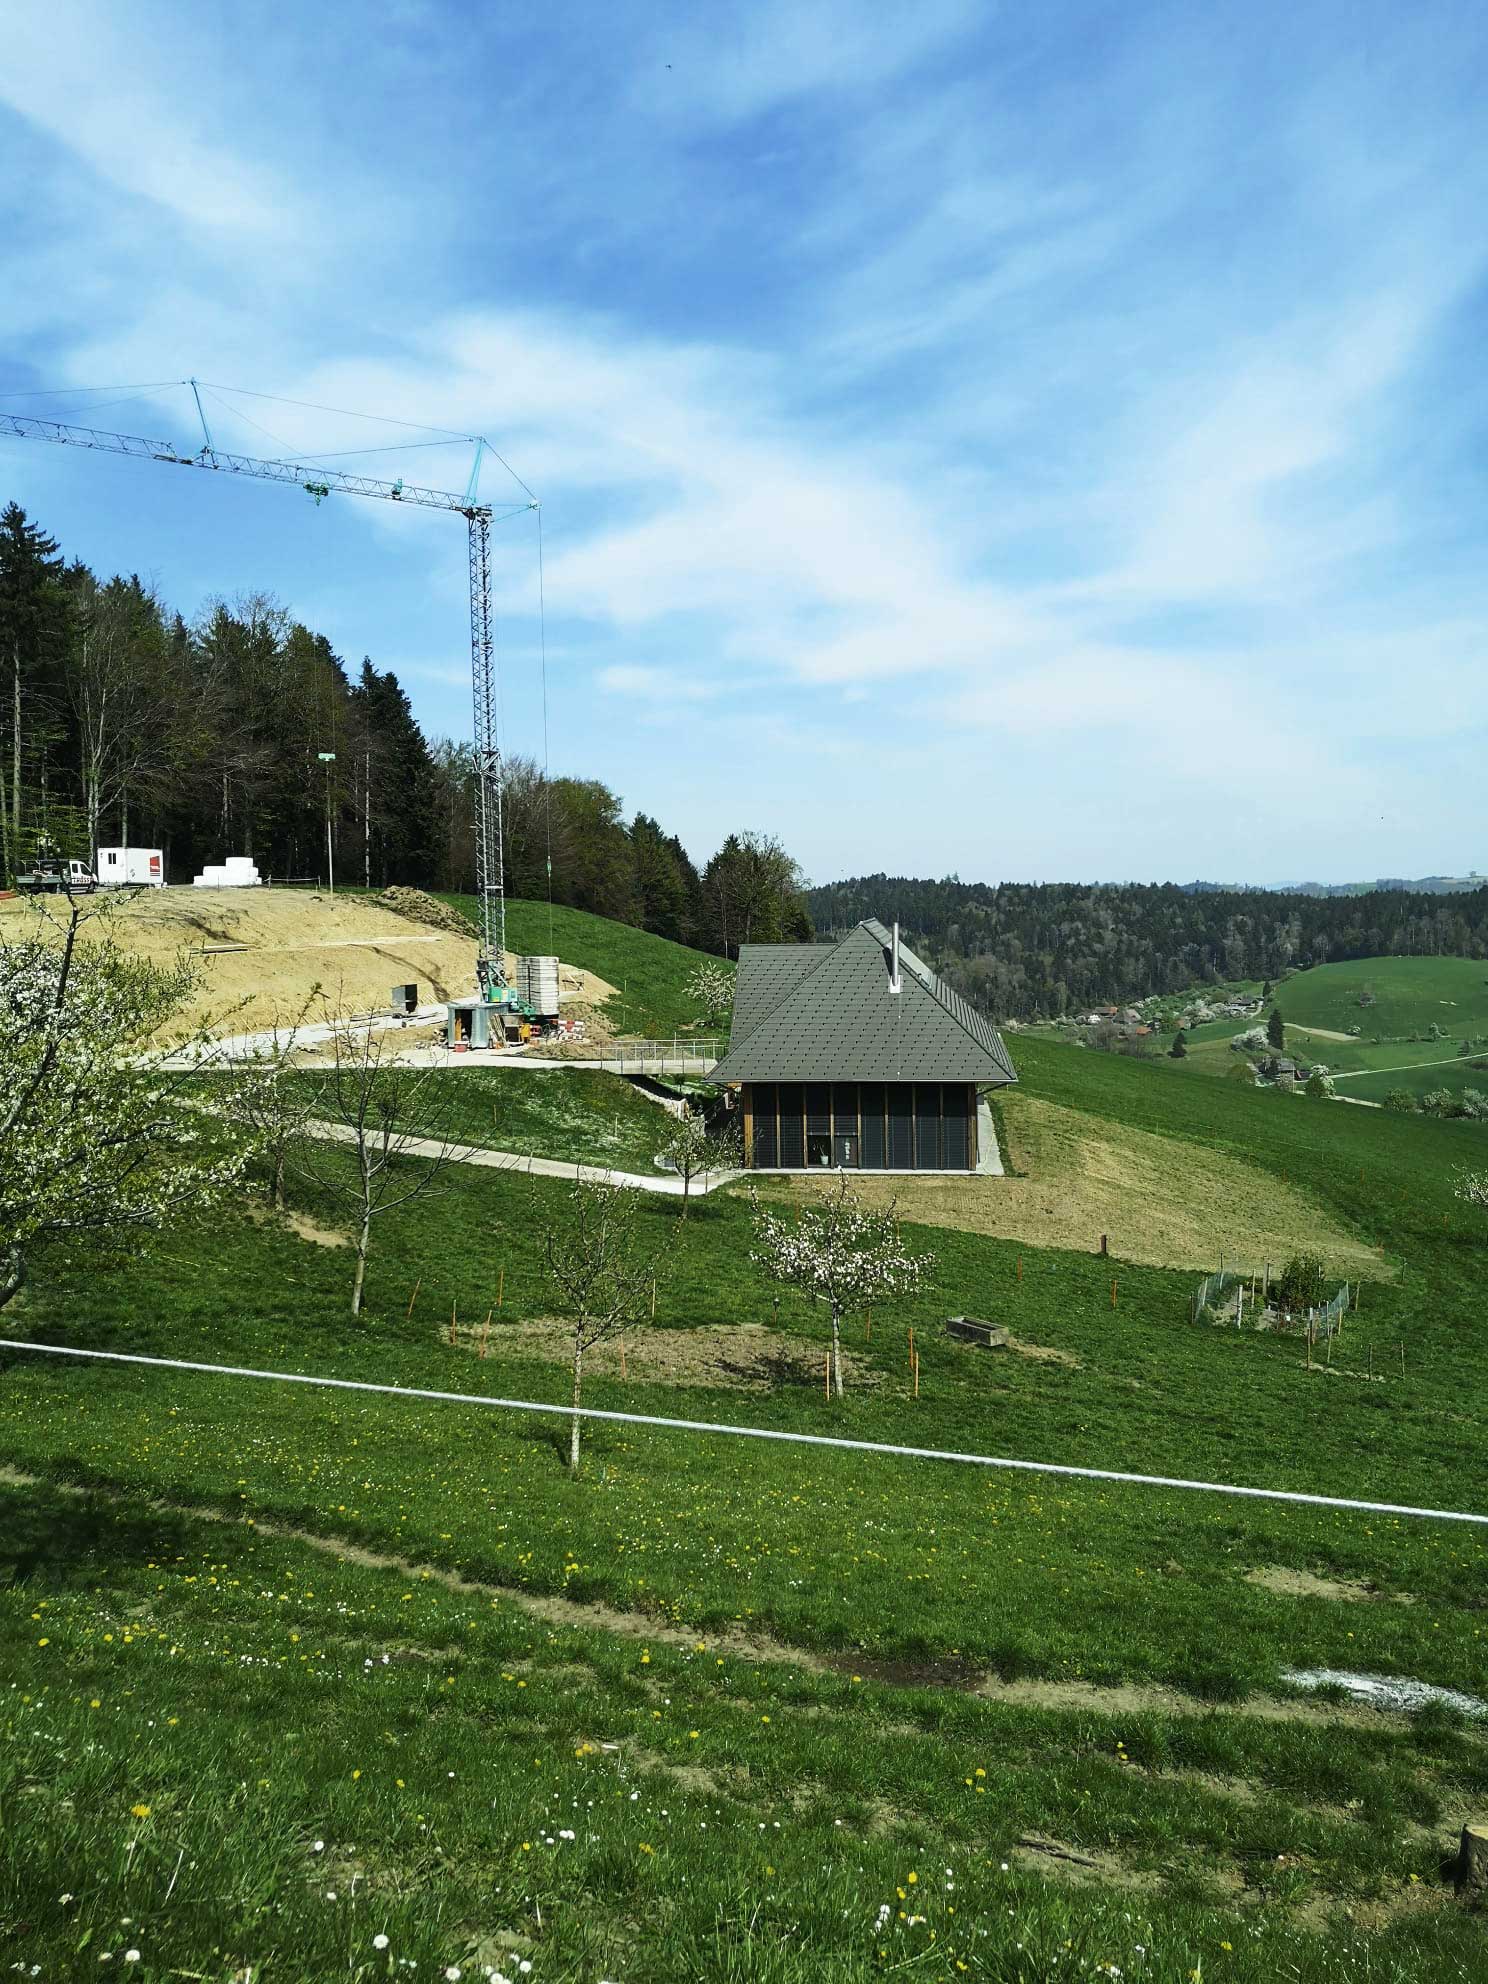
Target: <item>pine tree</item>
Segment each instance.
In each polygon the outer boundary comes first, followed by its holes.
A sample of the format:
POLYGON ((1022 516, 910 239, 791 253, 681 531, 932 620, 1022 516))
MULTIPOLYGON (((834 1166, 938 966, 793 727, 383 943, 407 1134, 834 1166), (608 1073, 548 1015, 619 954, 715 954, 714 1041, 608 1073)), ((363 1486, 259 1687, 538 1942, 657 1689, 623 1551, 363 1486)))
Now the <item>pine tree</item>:
POLYGON ((1269 1045, 1278 1052, 1284 1051, 1286 1042, 1283 1019, 1279 1007, 1273 1007, 1268 1018, 1266 1030, 1269 1045))
POLYGON ((17 871, 22 865, 34 786, 48 789, 47 751, 66 734, 60 719, 64 701, 62 675, 70 634, 71 618, 57 542, 29 521, 22 507, 11 501, 0 514, 0 738, 4 738, 4 763, 0 767, 0 873, 17 871))

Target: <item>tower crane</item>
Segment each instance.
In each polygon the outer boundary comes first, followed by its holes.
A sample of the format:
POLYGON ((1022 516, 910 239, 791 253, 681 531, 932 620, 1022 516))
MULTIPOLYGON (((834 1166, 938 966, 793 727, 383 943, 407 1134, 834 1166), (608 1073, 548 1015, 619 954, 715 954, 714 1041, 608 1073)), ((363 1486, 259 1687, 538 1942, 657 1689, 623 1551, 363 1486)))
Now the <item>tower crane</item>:
POLYGON ((203 431, 203 445, 190 453, 168 442, 0 411, 0 436, 46 442, 300 487, 319 505, 329 494, 340 493, 456 513, 467 519, 471 658, 476 776, 475 839, 477 891, 480 903, 480 946, 476 969, 483 994, 505 986, 505 911, 503 870, 502 765, 497 713, 497 679, 491 605, 490 535, 493 525, 540 508, 535 498, 499 509, 475 499, 484 444, 479 438, 466 491, 462 494, 398 480, 390 481, 286 458, 262 459, 219 450, 212 442, 196 381, 190 381, 203 431))

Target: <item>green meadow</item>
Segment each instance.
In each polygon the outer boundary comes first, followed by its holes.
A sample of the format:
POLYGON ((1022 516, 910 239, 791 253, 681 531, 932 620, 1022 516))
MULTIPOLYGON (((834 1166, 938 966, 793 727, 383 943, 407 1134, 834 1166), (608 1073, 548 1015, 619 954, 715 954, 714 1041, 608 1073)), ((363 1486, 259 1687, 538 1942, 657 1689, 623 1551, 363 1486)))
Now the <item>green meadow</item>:
MULTIPOLYGON (((1480 1975, 1483 1924, 1457 1907, 1440 1869, 1462 1823, 1488 1804, 1488 1722, 1439 1706, 1408 1718, 1302 1690, 1287 1676, 1312 1667, 1409 1678, 1488 1698, 1483 1528, 594 1422, 577 1481, 560 1466, 565 1419, 479 1403, 483 1397, 560 1404, 567 1376, 542 1328, 559 1310, 543 1271, 543 1229, 563 1215, 564 1185, 452 1165, 434 1190, 375 1227, 365 1319, 353 1323, 336 1204, 292 1191, 293 1224, 244 1199, 116 1261, 57 1251, 3 1319, 10 1337, 459 1393, 469 1405, 5 1353, 0 1381, 6 1479, 0 1948, 44 1976, 99 1975, 102 1956, 142 1977, 505 1976, 588 1979, 1140 1976, 1160 1980, 1463 1979, 1480 1975)), ((848 1397, 822 1394, 825 1317, 760 1279, 743 1191, 717 1192, 679 1225, 675 1202, 645 1198, 637 1212, 657 1264, 656 1324, 631 1335, 627 1374, 595 1364, 590 1403, 670 1417, 1471 1510, 1478 1506, 1487 1358, 1479 1318, 1488 1225, 1451 1195, 1480 1128, 1313 1104, 1023 1037, 1013 1048, 1028 1093, 1084 1115, 1110 1147, 1137 1130, 1188 1150, 1216 1150, 1282 1180, 1378 1259, 1327 1367, 1311 1370, 1297 1340, 1192 1325, 1193 1274, 946 1228, 904 1228, 935 1264, 919 1296, 848 1324, 848 1397), (967 1311, 1010 1325, 1017 1348, 980 1352, 944 1336, 944 1317, 967 1311)), ((611 1077, 461 1075, 460 1108, 534 1110, 552 1095, 583 1129, 655 1109, 611 1077)))

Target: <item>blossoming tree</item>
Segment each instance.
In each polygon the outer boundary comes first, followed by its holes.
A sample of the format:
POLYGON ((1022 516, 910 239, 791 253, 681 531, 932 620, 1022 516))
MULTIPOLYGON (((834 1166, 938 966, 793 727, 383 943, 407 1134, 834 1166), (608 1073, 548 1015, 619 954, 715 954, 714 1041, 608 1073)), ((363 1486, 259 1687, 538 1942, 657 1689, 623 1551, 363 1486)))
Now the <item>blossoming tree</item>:
POLYGON ((202 1036, 170 1032, 198 984, 198 968, 186 958, 164 968, 130 957, 85 924, 106 919, 109 909, 72 902, 50 930, 0 947, 0 1308, 17 1295, 36 1250, 60 1239, 122 1240, 211 1202, 238 1180, 254 1148, 253 1137, 233 1131, 208 1087, 164 1070, 148 1047, 187 1048, 200 1066, 212 1050, 202 1036))
POLYGON ((697 1008, 704 1023, 711 1026, 720 1023, 732 1009, 735 993, 734 972, 724 963, 709 961, 699 964, 691 973, 684 986, 684 994, 697 1008))
POLYGON ((678 1173, 683 1186, 681 1218, 686 1220, 693 1183, 715 1172, 732 1169, 742 1161, 742 1142, 734 1124, 712 1129, 700 1111, 687 1108, 676 1117, 662 1140, 658 1155, 678 1173))
POLYGON ((934 1256, 911 1253, 901 1243, 893 1201, 885 1209, 865 1205, 844 1176, 820 1205, 789 1218, 754 1203, 754 1245, 750 1256, 771 1278, 829 1304, 831 1319, 831 1363, 833 1391, 843 1397, 840 1327, 843 1315, 918 1289, 934 1265, 934 1256))

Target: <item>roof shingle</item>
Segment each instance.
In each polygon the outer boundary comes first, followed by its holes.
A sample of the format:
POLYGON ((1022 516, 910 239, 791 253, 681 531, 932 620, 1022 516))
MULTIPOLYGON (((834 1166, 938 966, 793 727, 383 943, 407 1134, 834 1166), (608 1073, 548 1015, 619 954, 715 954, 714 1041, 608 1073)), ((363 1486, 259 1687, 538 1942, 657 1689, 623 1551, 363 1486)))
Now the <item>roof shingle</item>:
POLYGON ((804 946, 748 945, 741 947, 730 1049, 711 1075, 717 1081, 965 1081, 993 1087, 1017 1081, 999 1032, 900 941, 901 990, 894 994, 890 984, 891 934, 879 923, 866 920, 836 943, 804 946))

